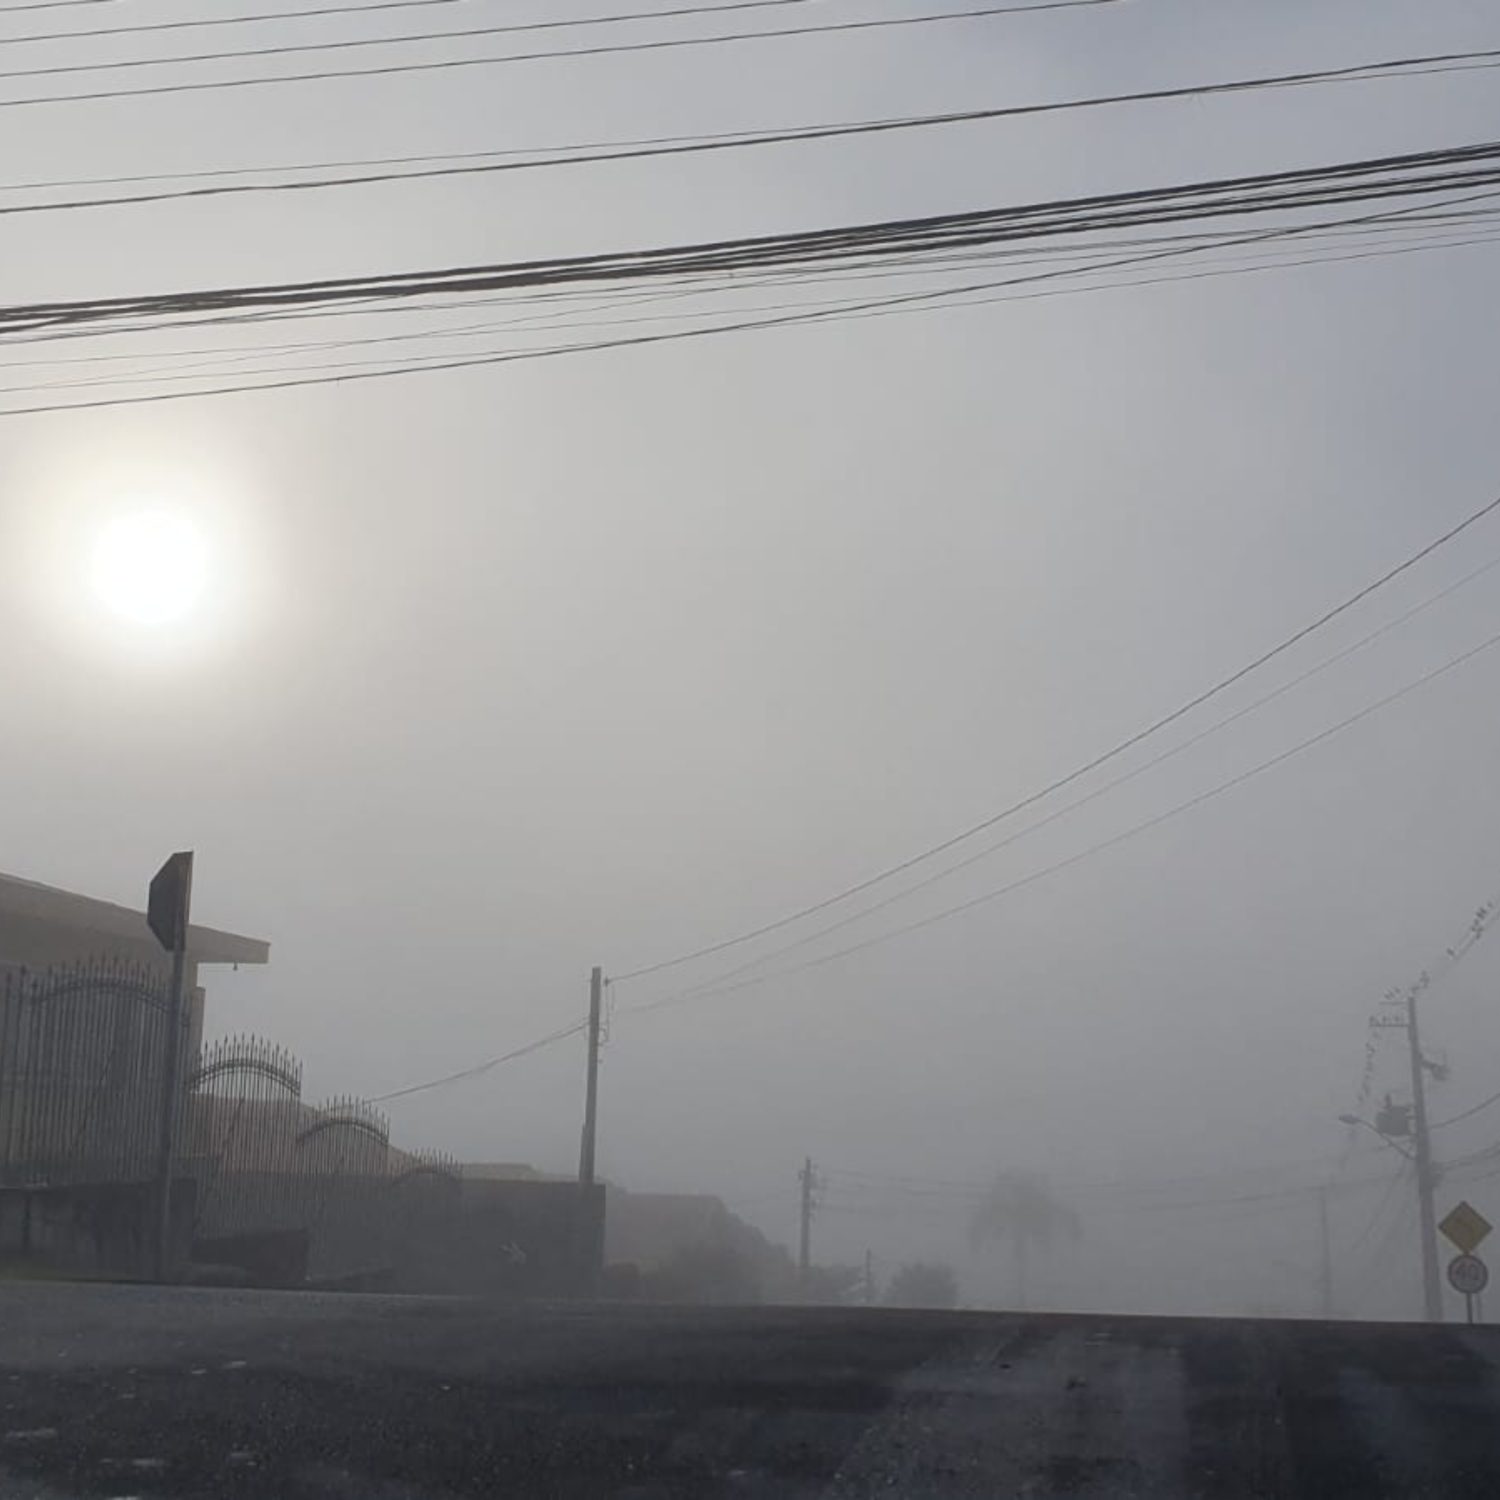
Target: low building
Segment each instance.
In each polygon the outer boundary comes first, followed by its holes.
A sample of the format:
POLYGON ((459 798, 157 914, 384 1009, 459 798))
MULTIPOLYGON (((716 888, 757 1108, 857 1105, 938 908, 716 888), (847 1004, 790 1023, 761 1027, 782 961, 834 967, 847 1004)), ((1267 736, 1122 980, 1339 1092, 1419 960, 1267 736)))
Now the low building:
MULTIPOLYGON (((0 874, 0 971, 35 970, 109 960, 154 969, 166 967, 166 956, 147 925, 145 912, 11 875, 0 874)), ((189 930, 186 979, 190 1018, 189 1055, 195 1054, 201 1038, 204 996, 199 973, 204 966, 265 965, 269 960, 269 942, 195 924, 189 930)))
MULTIPOLYGON (((175 1052, 178 1107, 186 1100, 202 1034, 204 1001, 201 972, 208 966, 267 963, 267 942, 201 926, 190 927, 186 950, 186 1013, 175 1039, 170 1029, 170 961, 150 931, 144 912, 14 876, 0 875, 0 1252, 95 1271, 132 1272, 142 1263, 152 1235, 152 1186, 158 1158, 169 1062, 175 1052)), ((193 1194, 174 1194, 174 1209, 181 1208, 183 1257, 192 1234, 193 1194)))
POLYGON ((792 1300, 797 1286, 789 1253, 731 1211, 719 1197, 701 1194, 636 1193, 609 1187, 605 1225, 605 1256, 622 1292, 629 1285, 636 1295, 660 1301, 715 1302, 771 1302, 792 1300))

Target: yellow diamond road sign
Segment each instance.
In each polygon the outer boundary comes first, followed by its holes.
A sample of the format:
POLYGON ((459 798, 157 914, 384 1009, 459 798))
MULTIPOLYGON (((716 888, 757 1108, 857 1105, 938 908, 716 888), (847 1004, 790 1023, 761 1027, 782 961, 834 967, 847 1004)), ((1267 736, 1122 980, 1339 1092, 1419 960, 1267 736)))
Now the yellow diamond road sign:
POLYGON ((1480 1213, 1465 1201, 1461 1202, 1445 1216, 1438 1226, 1441 1232, 1464 1254, 1469 1255, 1489 1236, 1492 1226, 1480 1213))

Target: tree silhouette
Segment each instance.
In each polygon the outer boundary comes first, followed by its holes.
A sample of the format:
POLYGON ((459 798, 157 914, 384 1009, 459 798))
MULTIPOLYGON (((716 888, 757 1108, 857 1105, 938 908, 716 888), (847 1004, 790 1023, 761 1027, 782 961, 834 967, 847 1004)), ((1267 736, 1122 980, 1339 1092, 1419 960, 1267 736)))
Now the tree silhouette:
POLYGON ((923 1262, 910 1262, 902 1265, 892 1277, 885 1300, 891 1306, 914 1308, 954 1308, 958 1299, 958 1286, 955 1274, 951 1268, 943 1264, 923 1262))
POLYGON ((1012 1172, 999 1174, 971 1219, 969 1235, 971 1247, 977 1250, 988 1244, 1004 1244, 1015 1266, 1018 1308, 1027 1306, 1027 1271, 1032 1252, 1049 1249, 1061 1239, 1076 1239, 1081 1231, 1077 1215, 1055 1196, 1045 1178, 1032 1173, 1012 1172))

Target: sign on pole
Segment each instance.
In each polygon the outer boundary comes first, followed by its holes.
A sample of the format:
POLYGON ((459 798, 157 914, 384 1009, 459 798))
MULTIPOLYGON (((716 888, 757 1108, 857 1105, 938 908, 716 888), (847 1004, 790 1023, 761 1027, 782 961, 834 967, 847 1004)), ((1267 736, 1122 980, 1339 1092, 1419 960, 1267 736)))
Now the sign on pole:
POLYGON ((165 1029, 159 1140, 156 1171, 157 1228, 153 1269, 157 1280, 167 1280, 172 1272, 171 1195, 183 1060, 184 1024, 184 988, 194 854, 189 850, 171 855, 149 884, 147 923, 161 945, 172 954, 172 972, 165 1029))
POLYGON ((150 882, 147 915, 148 925, 164 949, 174 953, 185 949, 186 945, 191 892, 193 857, 192 852, 178 852, 170 856, 150 882))
POLYGON ((1448 1280, 1453 1288, 1467 1297, 1477 1296, 1487 1288, 1489 1272, 1484 1262, 1472 1255, 1462 1254, 1450 1261, 1447 1271, 1448 1280))
POLYGON ((1463 1256, 1470 1256, 1491 1233, 1492 1227, 1482 1214, 1466 1201, 1462 1201, 1440 1221, 1438 1228, 1457 1248, 1463 1256))
POLYGON ((1473 1254, 1460 1254, 1449 1263, 1447 1275, 1450 1285, 1464 1296, 1467 1323, 1473 1325, 1476 1321, 1476 1304, 1488 1284, 1489 1274, 1486 1265, 1473 1254))

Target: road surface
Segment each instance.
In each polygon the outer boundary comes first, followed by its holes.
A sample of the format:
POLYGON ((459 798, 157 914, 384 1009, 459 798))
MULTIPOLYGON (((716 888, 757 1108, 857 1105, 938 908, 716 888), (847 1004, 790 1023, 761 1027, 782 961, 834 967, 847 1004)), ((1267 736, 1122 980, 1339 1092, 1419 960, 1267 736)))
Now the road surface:
POLYGON ((248 1496, 260 1500, 448 1500, 462 1496, 656 1500, 660 1497, 911 1497, 1354 1497, 1500 1496, 1500 1331, 1371 1325, 830 1310, 686 1310, 601 1306, 502 1308, 415 1298, 31 1284, 0 1286, 0 1497, 248 1496))

